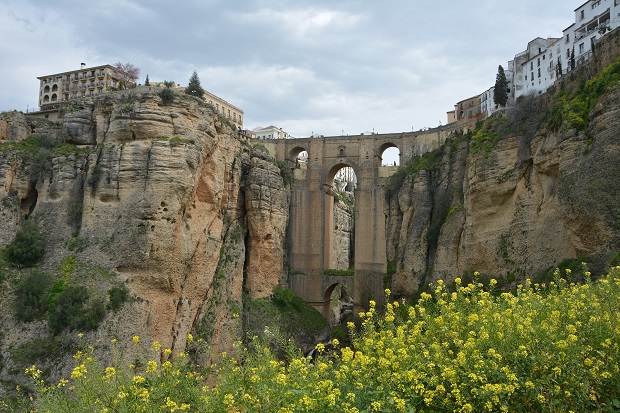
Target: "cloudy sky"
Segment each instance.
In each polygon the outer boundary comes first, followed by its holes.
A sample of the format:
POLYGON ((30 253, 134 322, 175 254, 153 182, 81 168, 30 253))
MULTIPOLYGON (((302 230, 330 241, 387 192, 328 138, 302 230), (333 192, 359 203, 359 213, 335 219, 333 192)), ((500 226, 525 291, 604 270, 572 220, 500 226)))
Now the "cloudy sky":
POLYGON ((37 106, 38 76, 79 69, 81 61, 89 66, 129 62, 141 68, 141 84, 148 73, 151 81, 173 80, 185 86, 193 70, 197 71, 203 87, 244 110, 246 129, 274 124, 295 136, 356 134, 373 130, 379 133, 410 131, 446 123, 446 113, 460 100, 479 94, 494 84, 498 65, 504 66, 535 37, 561 37, 562 30, 574 22, 574 11, 584 1, 548 0, 432 0, 296 0, 109 0, 97 2, 66 0, 0 0, 0 110, 27 110, 37 106))

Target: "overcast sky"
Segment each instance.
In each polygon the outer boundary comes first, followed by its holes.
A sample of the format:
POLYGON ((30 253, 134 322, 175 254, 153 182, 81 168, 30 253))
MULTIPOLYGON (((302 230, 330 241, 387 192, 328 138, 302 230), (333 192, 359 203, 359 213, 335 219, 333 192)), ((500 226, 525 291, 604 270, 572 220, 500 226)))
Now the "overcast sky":
POLYGON ((151 81, 173 80, 185 86, 193 70, 197 71, 203 87, 245 111, 244 127, 252 129, 273 124, 295 136, 357 134, 368 131, 380 133, 409 131, 446 124, 446 114, 458 101, 481 93, 493 85, 498 68, 526 48, 527 42, 537 37, 562 37, 562 30, 574 22, 574 11, 584 1, 548 0, 432 0, 329 0, 300 1, 286 0, 109 0, 94 2, 66 0, 0 0, 0 110, 37 108, 38 76, 79 69, 81 61, 88 66, 129 62, 141 68, 140 84, 148 74, 151 81))

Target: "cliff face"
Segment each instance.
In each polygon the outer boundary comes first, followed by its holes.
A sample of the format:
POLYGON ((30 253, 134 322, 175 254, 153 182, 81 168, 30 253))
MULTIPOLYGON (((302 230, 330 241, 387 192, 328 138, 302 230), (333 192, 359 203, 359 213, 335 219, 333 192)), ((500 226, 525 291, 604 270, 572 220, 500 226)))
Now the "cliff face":
POLYGON ((449 281, 464 274, 479 271, 483 276, 496 277, 505 282, 521 281, 559 263, 564 259, 589 257, 592 265, 606 265, 620 247, 620 187, 616 178, 620 172, 620 92, 616 91, 602 96, 591 111, 588 129, 581 132, 571 129, 556 133, 543 126, 532 133, 508 135, 497 142, 491 150, 475 148, 471 138, 455 137, 437 153, 431 155, 434 167, 420 170, 407 176, 389 199, 387 209, 388 259, 393 262, 392 290, 398 295, 411 295, 421 287, 440 278, 449 281))
MULTIPOLYGON (((129 343, 134 335, 142 336, 145 342, 155 340, 177 352, 185 350, 188 332, 201 339, 201 350, 204 357, 230 347, 232 341, 241 337, 240 313, 244 289, 254 298, 268 296, 283 275, 284 235, 287 222, 289 196, 278 169, 272 162, 253 155, 248 144, 206 106, 189 96, 177 96, 172 104, 164 105, 158 95, 145 91, 99 97, 95 102, 69 108, 59 123, 28 119, 20 113, 5 113, 0 120, 0 196, 0 248, 10 242, 26 216, 37 223, 46 241, 45 257, 39 268, 56 275, 69 256, 76 264, 68 275, 70 283, 88 286, 91 296, 107 301, 106 292, 110 287, 124 285, 132 297, 116 312, 108 312, 100 328, 86 337, 104 353, 111 339, 129 343)), ((0 303, 2 307, 0 347, 9 361, 7 349, 19 347, 29 340, 46 337, 45 320, 19 324, 13 315, 11 294, 3 294, 0 303)), ((125 348, 121 353, 131 358, 132 348, 125 348)))

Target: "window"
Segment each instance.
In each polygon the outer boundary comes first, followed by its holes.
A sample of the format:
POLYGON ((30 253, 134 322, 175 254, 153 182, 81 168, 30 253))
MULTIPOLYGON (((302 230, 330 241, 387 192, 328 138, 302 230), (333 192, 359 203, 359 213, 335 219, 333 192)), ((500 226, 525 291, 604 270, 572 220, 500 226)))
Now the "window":
POLYGON ((583 20, 585 17, 585 12, 586 11, 582 10, 580 12, 580 20, 583 20))
POLYGON ((542 77, 541 76, 541 70, 542 69, 538 68, 538 78, 542 77))
POLYGON ((567 49, 566 52, 566 58, 570 58, 570 49, 567 49))
POLYGON ((547 55, 543 55, 542 58, 542 60, 545 60, 546 56, 547 55))
POLYGON ((579 46, 579 52, 581 55, 584 51, 584 43, 581 43, 579 46))
POLYGON ((566 43, 569 43, 570 41, 570 34, 566 34, 566 43))
POLYGON ((530 62, 530 70, 533 70, 533 62, 530 62))
POLYGON ((537 60, 537 67, 540 67, 540 56, 537 60))
POLYGON ((531 72, 531 79, 533 82, 534 78, 534 72, 531 72))

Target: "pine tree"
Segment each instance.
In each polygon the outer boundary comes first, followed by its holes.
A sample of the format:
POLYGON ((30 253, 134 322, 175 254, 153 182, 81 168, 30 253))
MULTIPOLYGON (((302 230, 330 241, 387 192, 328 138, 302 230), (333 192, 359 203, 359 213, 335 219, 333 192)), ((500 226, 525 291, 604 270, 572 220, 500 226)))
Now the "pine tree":
POLYGON ((145 86, 150 86, 149 76, 147 73, 145 81, 145 86))
POLYGON ((185 88, 185 93, 189 95, 196 96, 202 98, 204 95, 205 90, 201 87, 199 78, 198 77, 196 70, 195 69, 189 80, 189 83, 186 89, 185 88))
POLYGON ((503 67, 499 65, 497 74, 496 79, 494 91, 494 101, 498 106, 505 107, 507 103, 508 99, 508 94, 507 90, 508 88, 508 84, 505 73, 503 67))
POLYGON ((557 76, 558 78, 562 76, 562 65, 560 57, 558 57, 557 70, 557 76))

